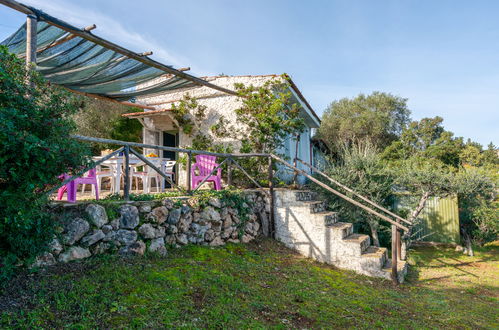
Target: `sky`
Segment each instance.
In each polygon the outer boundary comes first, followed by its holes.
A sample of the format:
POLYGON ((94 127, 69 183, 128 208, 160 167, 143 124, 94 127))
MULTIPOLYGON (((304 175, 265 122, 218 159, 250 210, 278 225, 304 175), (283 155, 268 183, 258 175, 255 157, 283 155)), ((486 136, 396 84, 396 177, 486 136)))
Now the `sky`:
MULTIPOLYGON (((331 102, 346 97, 354 97, 360 93, 369 94, 375 91, 387 92, 407 99, 414 120, 437 116, 443 117, 445 128, 466 139, 470 138, 484 145, 493 142, 497 147, 499 140, 499 1, 417 0, 348 0, 344 1, 326 0, 251 0, 183 0, 179 1, 159 0, 126 1, 122 0, 26 0, 22 1, 81 28, 96 23, 97 29, 93 33, 138 52, 153 51, 152 58, 177 67, 191 67, 191 73, 199 76, 223 74, 234 75, 288 73, 317 113, 321 115, 331 102)), ((25 20, 25 15, 0 5, 0 40, 4 39, 16 30, 25 20)))

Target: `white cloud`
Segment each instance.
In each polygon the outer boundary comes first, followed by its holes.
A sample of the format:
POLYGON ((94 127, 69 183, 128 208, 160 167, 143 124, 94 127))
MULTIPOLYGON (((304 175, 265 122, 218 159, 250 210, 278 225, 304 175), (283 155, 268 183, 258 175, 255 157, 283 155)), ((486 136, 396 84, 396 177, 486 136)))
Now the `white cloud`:
MULTIPOLYGON (((193 63, 185 57, 177 55, 163 47, 161 47, 160 43, 148 36, 147 39, 142 35, 126 28, 123 24, 112 17, 97 11, 78 5, 59 0, 53 0, 49 1, 43 0, 24 0, 25 3, 41 10, 52 16, 56 17, 78 27, 84 27, 93 24, 97 24, 97 29, 92 32, 110 41, 137 52, 153 51, 151 58, 155 59, 167 65, 172 65, 177 68, 186 66, 185 63, 193 63)), ((210 72, 203 72, 198 70, 195 74, 202 75, 210 75, 210 72)))

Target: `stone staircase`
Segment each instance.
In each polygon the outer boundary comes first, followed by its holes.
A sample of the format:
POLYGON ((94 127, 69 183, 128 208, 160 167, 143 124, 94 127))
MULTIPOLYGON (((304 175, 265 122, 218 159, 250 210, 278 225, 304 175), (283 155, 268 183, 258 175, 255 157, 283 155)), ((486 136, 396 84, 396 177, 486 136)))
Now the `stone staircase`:
MULTIPOLYGON (((339 222, 338 214, 326 210, 325 202, 317 200, 317 195, 311 191, 275 189, 275 225, 276 239, 305 256, 312 258, 318 261, 334 265, 340 268, 353 270, 358 273, 370 276, 391 279, 391 261, 388 257, 386 248, 372 246, 368 235, 353 233, 353 227, 352 223, 339 222)), ((408 267, 404 261, 398 261, 398 268, 399 282, 403 282, 408 267)))

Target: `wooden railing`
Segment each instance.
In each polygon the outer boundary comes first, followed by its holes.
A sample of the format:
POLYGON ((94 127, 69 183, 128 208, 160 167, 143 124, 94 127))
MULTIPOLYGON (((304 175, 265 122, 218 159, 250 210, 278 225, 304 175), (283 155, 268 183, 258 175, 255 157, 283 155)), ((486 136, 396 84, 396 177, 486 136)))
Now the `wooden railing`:
POLYGON ((295 176, 299 174, 342 199, 391 224, 392 228, 392 240, 391 244, 392 258, 392 275, 393 281, 398 282, 397 260, 401 260, 401 233, 409 231, 410 222, 363 196, 337 181, 303 160, 295 158, 293 165, 273 154, 257 153, 221 153, 146 144, 74 135, 73 138, 89 142, 121 145, 121 147, 95 162, 89 167, 83 169, 70 178, 64 181, 59 187, 80 176, 91 168, 95 167, 115 156, 122 153, 125 159, 124 199, 129 201, 130 185, 130 152, 137 157, 164 178, 173 187, 186 194, 192 194, 212 175, 223 165, 227 165, 227 185, 232 186, 232 180, 233 166, 239 170, 257 187, 263 190, 269 198, 270 208, 270 224, 269 233, 271 237, 275 237, 274 200, 274 162, 294 171, 295 176), (186 189, 176 184, 154 164, 133 147, 170 151, 177 153, 183 153, 187 155, 186 170, 186 189), (192 157, 197 154, 210 155, 225 158, 218 166, 214 168, 208 176, 192 191, 191 178, 192 157), (250 158, 253 157, 268 158, 268 187, 264 187, 239 164, 236 159, 241 158, 250 158), (325 179, 359 199, 359 201, 335 189, 298 167, 297 161, 325 179))

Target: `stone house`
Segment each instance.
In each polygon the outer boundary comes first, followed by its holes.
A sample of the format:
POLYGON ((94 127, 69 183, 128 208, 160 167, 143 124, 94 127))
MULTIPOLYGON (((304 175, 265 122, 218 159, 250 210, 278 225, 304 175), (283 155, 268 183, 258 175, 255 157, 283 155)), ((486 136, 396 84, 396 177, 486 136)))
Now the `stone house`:
MULTIPOLYGON (((137 98, 136 103, 157 107, 159 110, 146 110, 142 112, 125 114, 126 117, 139 120, 143 126, 143 143, 149 144, 183 148, 192 146, 192 137, 181 130, 175 123, 171 109, 172 104, 177 104, 187 94, 197 100, 198 104, 206 106, 206 118, 198 129, 204 132, 212 138, 213 142, 232 145, 236 151, 240 145, 239 139, 219 138, 212 135, 210 129, 222 116, 233 126, 240 126, 237 121, 235 110, 240 107, 242 103, 240 97, 228 94, 203 86, 196 86, 144 97, 137 98)), ((296 103, 301 109, 300 113, 304 120, 306 127, 298 142, 298 157, 310 164, 314 157, 311 141, 313 130, 319 127, 320 119, 293 81, 289 79, 289 89, 292 95, 291 102, 296 103)), ((233 90, 235 82, 247 85, 260 86, 270 80, 282 80, 281 75, 260 75, 256 76, 247 75, 243 76, 217 76, 204 78, 211 83, 233 90)), ((296 155, 296 137, 289 136, 285 142, 284 149, 279 151, 291 159, 296 155)), ((181 185, 185 185, 185 170, 177 168, 177 182, 181 185)), ((282 180, 289 180, 293 174, 282 171, 280 175, 282 180)), ((176 159, 175 153, 164 151, 162 157, 176 159)), ((147 153, 154 150, 146 150, 147 153)), ((146 86, 138 86, 142 88, 146 86)))

